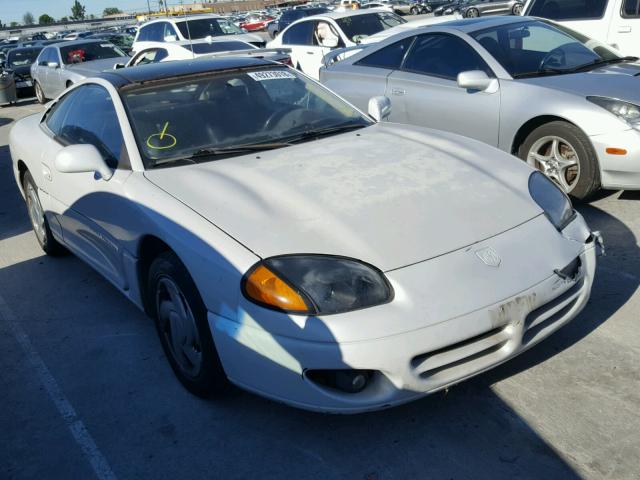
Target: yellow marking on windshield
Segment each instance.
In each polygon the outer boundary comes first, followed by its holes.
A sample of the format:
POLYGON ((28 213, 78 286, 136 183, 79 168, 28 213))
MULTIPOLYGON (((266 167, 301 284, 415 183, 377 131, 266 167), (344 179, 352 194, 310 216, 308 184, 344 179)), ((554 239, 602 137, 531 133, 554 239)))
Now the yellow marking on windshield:
POLYGON ((150 135, 147 139, 146 144, 148 148, 156 150, 160 150, 173 148, 177 143, 176 137, 166 132, 169 126, 169 122, 165 122, 164 126, 160 132, 150 135))

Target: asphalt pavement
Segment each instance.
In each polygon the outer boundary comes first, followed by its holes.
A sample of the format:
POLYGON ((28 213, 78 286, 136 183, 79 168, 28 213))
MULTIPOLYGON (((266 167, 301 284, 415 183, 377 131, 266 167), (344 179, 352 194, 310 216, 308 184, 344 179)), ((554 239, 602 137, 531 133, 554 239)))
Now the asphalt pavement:
POLYGON ((608 256, 601 258, 590 304, 572 323, 518 358, 476 378, 416 402, 390 410, 354 416, 323 415, 296 410, 235 389, 224 398, 201 400, 187 393, 172 375, 151 322, 101 277, 75 257, 48 258, 39 249, 11 171, 8 135, 14 120, 42 109, 31 101, 0 109, 0 406, 0 479, 134 479, 139 478, 286 479, 549 479, 553 478, 640 479, 640 335, 638 327, 640 307, 640 260, 638 240, 640 233, 640 192, 603 192, 596 201, 578 207, 593 228, 604 232, 608 256))

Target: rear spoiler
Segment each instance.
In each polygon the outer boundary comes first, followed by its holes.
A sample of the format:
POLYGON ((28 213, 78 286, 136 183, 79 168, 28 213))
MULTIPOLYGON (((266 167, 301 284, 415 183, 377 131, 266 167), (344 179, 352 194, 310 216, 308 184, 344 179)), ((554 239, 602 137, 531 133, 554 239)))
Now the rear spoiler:
POLYGON ((292 49, 286 48, 279 48, 265 48, 251 49, 230 51, 226 52, 212 53, 204 55, 204 57, 213 57, 236 56, 240 55, 241 56, 247 55, 248 56, 261 58, 267 55, 271 56, 272 55, 290 55, 292 49))
POLYGON ((323 57, 323 62, 326 69, 331 65, 345 59, 348 55, 344 55, 345 53, 350 52, 356 53, 357 51, 362 50, 372 45, 373 44, 360 44, 353 46, 344 48, 336 49, 331 51, 323 57))

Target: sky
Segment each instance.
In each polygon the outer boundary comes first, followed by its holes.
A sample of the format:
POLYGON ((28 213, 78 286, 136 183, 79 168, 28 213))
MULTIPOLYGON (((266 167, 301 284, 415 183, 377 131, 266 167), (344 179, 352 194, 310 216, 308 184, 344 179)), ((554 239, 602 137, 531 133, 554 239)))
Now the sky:
MULTIPOLYGON (((8 24, 13 21, 22 23, 23 15, 27 12, 31 12, 34 16, 37 22, 38 17, 45 13, 56 19, 71 15, 71 10, 74 0, 0 0, 0 21, 4 24, 8 24)), ((125 12, 138 11, 147 11, 147 0, 79 0, 81 4, 85 6, 86 10, 86 15, 93 14, 100 17, 105 7, 116 7, 125 12)), ((157 0, 149 0, 152 9, 157 9, 157 0)), ((180 2, 177 0, 169 0, 169 5, 180 2)))

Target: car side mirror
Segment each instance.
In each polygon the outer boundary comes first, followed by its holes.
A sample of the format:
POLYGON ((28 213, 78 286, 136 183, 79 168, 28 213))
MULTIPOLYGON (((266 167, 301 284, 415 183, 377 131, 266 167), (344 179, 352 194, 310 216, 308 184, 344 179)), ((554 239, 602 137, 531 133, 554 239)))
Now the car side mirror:
POLYGON ((368 113, 376 122, 380 122, 390 116, 391 110, 391 102, 389 98, 385 96, 376 96, 371 98, 370 99, 368 105, 368 113))
POLYGON ((489 93, 494 93, 497 89, 498 84, 497 79, 491 78, 483 71, 479 70, 460 72, 457 77, 457 83, 459 87, 469 90, 486 91, 489 93))
POLYGON ((338 38, 333 36, 329 37, 322 40, 322 46, 325 47, 331 48, 335 48, 338 46, 339 42, 338 38))
POLYGON ((164 42, 173 42, 177 41, 177 36, 175 35, 169 35, 164 37, 164 42))
POLYGON ((76 145, 70 145, 65 147, 59 151, 54 160, 55 168, 62 173, 78 173, 97 172, 103 180, 108 180, 112 177, 113 173, 106 163, 99 151, 94 145, 86 144, 78 144, 76 145))
POLYGON ((59 67, 59 64, 56 62, 48 62, 47 65, 50 68, 55 69, 59 67))
POLYGON ((125 68, 126 65, 122 63, 116 63, 113 67, 114 70, 125 68))

